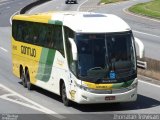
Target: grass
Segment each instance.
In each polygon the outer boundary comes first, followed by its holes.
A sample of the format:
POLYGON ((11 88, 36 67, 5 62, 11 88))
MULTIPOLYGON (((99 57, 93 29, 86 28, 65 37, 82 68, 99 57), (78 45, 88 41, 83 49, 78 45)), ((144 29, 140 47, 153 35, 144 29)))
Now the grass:
POLYGON ((143 3, 138 4, 133 6, 129 8, 129 12, 130 11, 134 13, 146 16, 153 18, 160 19, 160 0, 152 0, 151 2, 143 3))
POLYGON ((107 4, 112 3, 124 1, 128 1, 126 0, 101 0, 100 4, 101 3, 107 4))

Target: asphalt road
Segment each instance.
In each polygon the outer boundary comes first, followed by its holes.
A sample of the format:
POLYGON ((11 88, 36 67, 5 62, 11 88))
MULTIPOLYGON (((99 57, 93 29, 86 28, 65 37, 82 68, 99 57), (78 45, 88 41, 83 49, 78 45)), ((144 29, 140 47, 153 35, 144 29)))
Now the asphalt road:
MULTIPOLYGON (((160 98, 159 94, 160 88, 158 85, 155 85, 141 81, 139 81, 138 90, 138 101, 131 103, 123 103, 119 105, 107 104, 84 105, 80 105, 73 103, 72 107, 65 107, 62 103, 60 97, 56 95, 44 90, 36 87, 33 91, 29 91, 23 88, 19 79, 13 76, 11 66, 11 47, 10 49, 11 43, 11 29, 9 25, 9 16, 18 10, 21 6, 16 7, 20 0, 14 0, 13 3, 6 4, 6 7, 0 5, 0 9, 8 7, 9 9, 4 10, 1 14, 1 18, 4 14, 6 17, 1 20, 0 31, 0 113, 11 113, 20 114, 19 117, 25 119, 29 118, 29 116, 20 116, 24 113, 26 114, 33 113, 37 116, 32 116, 32 118, 47 119, 67 119, 76 120, 74 119, 81 120, 102 120, 113 119, 116 115, 121 114, 140 114, 140 115, 152 113, 153 114, 160 114, 160 98), (52 114, 52 117, 48 116, 41 117, 41 115, 37 115, 38 114, 48 113, 52 114)), ((58 2, 58 0, 53 1, 45 4, 47 6, 39 6, 37 10, 37 8, 31 10, 30 13, 35 12, 49 10, 53 10, 57 7, 58 10, 62 9, 63 10, 75 10, 80 9, 79 5, 80 5, 84 2, 83 0, 79 1, 79 4, 75 5, 65 5, 63 0, 58 2)), ((102 8, 94 11, 98 11, 105 12, 106 10, 106 5, 102 8)), ((144 27, 140 27, 136 28, 136 24, 134 29, 139 31, 144 27)), ((26 1, 31 2, 31 0, 26 0, 22 5, 27 4, 26 1)), ((149 21, 153 24, 158 24, 156 23, 149 21)), ((94 1, 90 3, 97 3, 94 1)), ((0 116, 1 118, 6 116, 0 116)), ((141 31, 142 32, 146 32, 148 31, 141 31)), ((155 26, 155 28, 159 28, 155 26)), ((88 5, 91 6, 91 4, 88 5)), ((1 5, 1 0, 0 3, 1 5)), ((147 78, 142 78, 145 79, 147 78)))

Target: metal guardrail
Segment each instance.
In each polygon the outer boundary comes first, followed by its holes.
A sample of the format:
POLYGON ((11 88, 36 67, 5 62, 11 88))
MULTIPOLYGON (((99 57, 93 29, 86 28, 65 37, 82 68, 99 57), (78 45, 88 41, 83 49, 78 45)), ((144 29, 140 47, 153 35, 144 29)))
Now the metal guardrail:
POLYGON ((137 66, 138 68, 147 69, 147 62, 142 61, 138 60, 137 61, 137 66))

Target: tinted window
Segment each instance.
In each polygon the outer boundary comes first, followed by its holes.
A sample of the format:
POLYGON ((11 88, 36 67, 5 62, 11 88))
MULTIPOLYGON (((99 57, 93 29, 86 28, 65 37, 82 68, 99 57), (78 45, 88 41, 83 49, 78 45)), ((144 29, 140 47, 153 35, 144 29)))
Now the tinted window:
POLYGON ((12 34, 15 40, 25 42, 27 43, 36 45, 48 48, 55 49, 62 53, 63 57, 64 55, 63 39, 62 34, 62 26, 58 25, 48 24, 32 22, 16 20, 13 21, 12 30, 12 34))

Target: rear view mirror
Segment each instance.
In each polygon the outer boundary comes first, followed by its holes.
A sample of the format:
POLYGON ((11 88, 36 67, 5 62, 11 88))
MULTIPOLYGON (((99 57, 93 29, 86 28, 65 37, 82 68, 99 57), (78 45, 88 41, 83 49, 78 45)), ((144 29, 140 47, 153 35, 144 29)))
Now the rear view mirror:
POLYGON ((142 58, 143 58, 145 53, 144 46, 143 42, 139 39, 135 37, 135 39, 134 37, 135 41, 137 44, 139 48, 139 57, 142 58))
POLYGON ((69 38, 69 41, 71 45, 72 54, 74 62, 75 61, 77 61, 77 47, 75 41, 71 38, 69 38))

